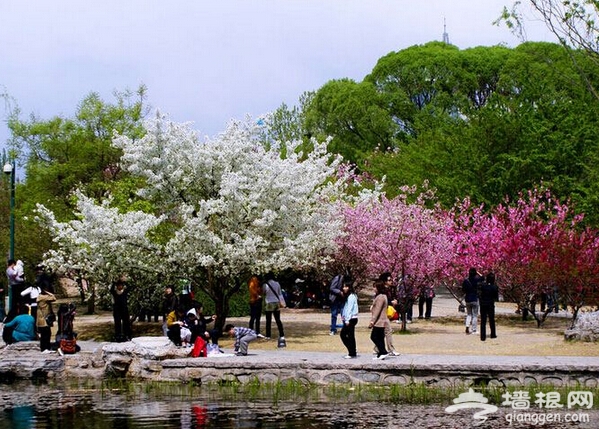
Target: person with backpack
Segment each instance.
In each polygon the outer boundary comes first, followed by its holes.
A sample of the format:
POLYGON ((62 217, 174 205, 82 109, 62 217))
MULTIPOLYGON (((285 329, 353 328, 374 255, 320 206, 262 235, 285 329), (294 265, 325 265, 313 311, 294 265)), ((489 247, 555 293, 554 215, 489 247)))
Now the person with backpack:
POLYGON ((488 317, 490 330, 490 338, 497 338, 495 320, 495 303, 499 299, 498 288, 495 282, 495 274, 491 272, 486 275, 486 282, 482 282, 480 286, 479 298, 481 319, 481 328, 480 337, 481 341, 486 341, 486 323, 488 317))
POLYGON ((476 268, 470 268, 468 277, 462 282, 462 290, 464 294, 464 298, 466 305, 466 310, 467 314, 465 322, 465 330, 466 334, 477 333, 477 326, 479 307, 478 295, 479 285, 483 280, 481 275, 477 272, 476 268))

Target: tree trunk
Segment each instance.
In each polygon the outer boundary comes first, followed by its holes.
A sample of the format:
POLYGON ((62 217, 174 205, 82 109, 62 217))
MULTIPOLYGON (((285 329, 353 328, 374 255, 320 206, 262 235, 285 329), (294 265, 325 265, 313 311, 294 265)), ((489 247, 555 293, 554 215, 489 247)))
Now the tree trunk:
POLYGON ((85 314, 90 314, 90 315, 95 313, 95 306, 96 290, 95 283, 93 282, 89 282, 90 281, 87 282, 90 294, 87 301, 87 313, 85 314))

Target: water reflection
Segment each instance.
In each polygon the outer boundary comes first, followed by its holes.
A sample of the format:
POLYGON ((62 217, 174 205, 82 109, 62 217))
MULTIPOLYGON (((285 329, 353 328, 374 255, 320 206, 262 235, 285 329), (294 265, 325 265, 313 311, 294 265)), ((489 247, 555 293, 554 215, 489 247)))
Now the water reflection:
MULTIPOLYGON (((261 395, 256 391, 218 390, 181 385, 166 387, 153 384, 122 385, 117 387, 97 386, 67 386, 53 385, 35 386, 24 382, 8 386, 0 386, 0 429, 113 429, 167 428, 172 429, 237 428, 303 428, 387 428, 408 427, 412 429, 425 428, 467 428, 475 427, 471 412, 459 412, 451 415, 443 411, 448 404, 414 405, 372 401, 348 401, 341 398, 333 398, 319 392, 312 392, 275 398, 271 394, 261 395)), ((511 409, 501 409, 480 427, 492 429, 512 427, 521 428, 538 426, 526 424, 507 424, 504 414, 511 409)), ((570 426, 578 428, 599 428, 599 413, 592 409, 590 423, 570 426)), ((568 427, 565 423, 554 427, 568 427)))

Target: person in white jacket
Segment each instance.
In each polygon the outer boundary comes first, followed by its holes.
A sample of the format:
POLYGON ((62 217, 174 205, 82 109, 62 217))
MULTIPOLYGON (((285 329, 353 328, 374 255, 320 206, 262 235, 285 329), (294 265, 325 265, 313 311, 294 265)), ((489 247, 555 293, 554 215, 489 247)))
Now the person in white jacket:
POLYGON ((357 358, 357 352, 355 334, 355 327, 358 322, 359 309, 358 306, 358 298, 350 281, 343 284, 342 290, 345 300, 341 315, 343 326, 340 333, 340 338, 347 349, 349 353, 344 358, 348 359, 357 358))
POLYGON ((24 296, 24 302, 29 308, 29 313, 33 316, 34 320, 37 320, 37 299, 41 292, 41 288, 36 285, 28 287, 20 293, 23 298, 24 296))

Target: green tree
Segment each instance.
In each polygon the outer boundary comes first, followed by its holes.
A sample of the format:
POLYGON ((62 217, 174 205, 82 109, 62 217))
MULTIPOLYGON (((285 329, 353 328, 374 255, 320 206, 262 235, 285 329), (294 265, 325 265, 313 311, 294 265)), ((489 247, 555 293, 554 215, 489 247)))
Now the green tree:
MULTIPOLYGON (((529 4, 537 15, 565 49, 572 55, 572 61, 575 67, 578 67, 574 51, 584 52, 590 61, 594 62, 594 69, 599 65, 599 3, 594 0, 573 1, 567 0, 556 1, 552 0, 531 0, 523 3, 529 4)), ((504 7, 500 17, 494 22, 498 24, 503 23, 523 42, 527 39, 524 15, 521 11, 523 2, 519 0, 513 3, 510 9, 504 7)), ((599 99, 599 93, 596 83, 591 79, 586 79, 585 69, 579 67, 578 71, 586 82, 588 90, 592 93, 594 97, 599 99)))
POLYGON ((351 79, 332 80, 317 91, 306 106, 305 115, 305 128, 309 135, 321 138, 332 135, 332 140, 329 146, 331 152, 341 154, 345 160, 359 165, 366 154, 374 150, 392 148, 396 147, 397 129, 387 108, 389 103, 385 94, 377 90, 374 85, 369 82, 357 83, 351 79))
POLYGON ((65 220, 72 219, 74 204, 71 193, 77 186, 95 198, 102 198, 111 189, 123 186, 116 183, 125 176, 118 164, 122 151, 110 145, 115 132, 135 138, 141 137, 143 133, 142 121, 146 113, 145 98, 147 89, 141 85, 136 91, 114 92, 115 102, 111 103, 102 100, 98 94, 92 92, 80 103, 73 118, 55 117, 45 120, 32 115, 27 119, 21 119, 19 109, 15 109, 8 119, 8 124, 11 134, 9 144, 25 171, 25 178, 17 187, 17 198, 15 244, 17 258, 25 260, 29 269, 41 260, 44 253, 50 248, 51 239, 34 221, 34 209, 38 203, 50 207, 59 219, 65 220))
MULTIPOLYGON (((387 175, 387 191, 392 195, 400 185, 428 182, 437 189, 440 201, 449 207, 457 197, 469 196, 473 201, 491 206, 498 204, 505 196, 514 197, 521 191, 542 182, 563 198, 571 197, 577 207, 589 213, 589 222, 596 222, 596 184, 592 177, 597 177, 597 102, 587 90, 586 84, 571 61, 572 53, 568 54, 556 43, 525 43, 514 49, 502 47, 481 47, 453 53, 464 57, 451 63, 461 65, 464 70, 453 74, 464 79, 453 85, 455 105, 448 104, 443 96, 440 103, 431 95, 443 92, 426 90, 426 104, 415 104, 419 109, 412 119, 412 137, 395 152, 372 152, 367 161, 369 171, 379 177, 387 175)), ((586 78, 596 80, 596 72, 583 53, 575 52, 578 67, 586 69, 586 78)), ((411 52, 429 58, 429 54, 425 48, 411 52)), ((423 59, 414 59, 421 68, 430 68, 423 59)), ((411 67, 400 61, 403 69, 395 74, 399 76, 411 67)), ((398 82, 403 79, 386 77, 386 81, 398 82)))

